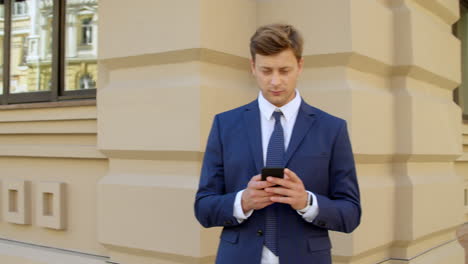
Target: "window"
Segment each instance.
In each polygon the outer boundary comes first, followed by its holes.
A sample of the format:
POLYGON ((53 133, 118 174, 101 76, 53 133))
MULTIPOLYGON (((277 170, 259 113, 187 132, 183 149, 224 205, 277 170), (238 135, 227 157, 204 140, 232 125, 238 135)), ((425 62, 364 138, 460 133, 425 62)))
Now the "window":
POLYGON ((83 75, 82 75, 79 80, 79 85, 80 89, 91 89, 95 88, 95 82, 91 76, 91 75, 87 73, 83 75))
POLYGON ((97 16, 98 0, 0 0, 0 24, 0 58, 3 66, 0 75, 0 104, 9 104, 95 98, 96 93, 97 65, 97 16), (84 45, 88 47, 82 51, 79 47, 84 45), (75 77, 79 75, 79 81, 75 77))
POLYGON ((27 1, 16 1, 14 2, 13 11, 13 16, 23 16, 27 15, 27 1))
MULTIPOLYGON (((66 70, 65 75, 65 80, 64 92, 75 92, 78 93, 96 89, 97 71, 97 13, 96 6, 88 5, 72 5, 67 15, 68 29, 66 33, 66 45, 71 48, 67 52, 65 59, 66 70)), ((83 2, 90 2, 90 0, 83 0, 83 2)))
POLYGON ((460 86, 454 90, 454 99, 457 104, 461 107, 463 115, 463 119, 468 122, 468 0, 461 0, 460 3, 460 18, 458 22, 454 25, 454 32, 456 36, 460 39, 461 45, 461 65, 462 75, 461 73, 462 80, 460 86))
POLYGON ((92 43, 92 31, 91 18, 87 18, 82 20, 82 26, 81 30, 82 34, 82 43, 80 44, 87 45, 91 45, 92 43))

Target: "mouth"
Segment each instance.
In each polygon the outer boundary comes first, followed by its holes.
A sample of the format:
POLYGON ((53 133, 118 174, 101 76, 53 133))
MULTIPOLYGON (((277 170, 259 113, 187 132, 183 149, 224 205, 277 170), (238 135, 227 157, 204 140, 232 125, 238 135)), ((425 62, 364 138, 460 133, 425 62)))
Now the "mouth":
POLYGON ((278 96, 282 94, 284 92, 282 91, 271 91, 271 94, 275 96, 278 96))

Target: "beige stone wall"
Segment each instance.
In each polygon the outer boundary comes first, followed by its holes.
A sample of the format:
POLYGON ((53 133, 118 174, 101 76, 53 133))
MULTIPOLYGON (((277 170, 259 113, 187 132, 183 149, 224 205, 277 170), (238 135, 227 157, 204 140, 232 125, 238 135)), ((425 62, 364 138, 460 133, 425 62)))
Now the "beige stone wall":
MULTIPOLYGON (((257 26, 272 22, 288 22, 297 26, 305 36, 305 67, 299 86, 302 95, 311 104, 347 120, 355 156, 361 190, 363 212, 362 225, 352 234, 332 233, 334 263, 370 264, 375 263, 422 263, 463 264, 463 251, 455 238, 455 229, 468 218, 464 204, 464 179, 468 174, 462 148, 467 136, 460 117, 460 109, 452 102, 452 90, 460 83, 459 42, 451 33, 451 26, 458 18, 458 0, 366 0, 354 1, 332 0, 322 1, 300 0, 208 0, 186 1, 183 6, 178 1, 144 0, 138 5, 126 0, 99 1, 99 45, 97 106, 81 106, 60 108, 0 110, 0 167, 7 172, 0 174, 2 184, 8 178, 29 180, 31 188, 31 223, 27 225, 10 224, 0 217, 0 237, 97 255, 96 261, 109 260, 118 263, 213 263, 220 228, 204 229, 196 221, 193 214, 193 205, 205 143, 214 114, 254 100, 258 91, 249 72, 248 40, 257 26), (67 229, 60 231, 38 227, 35 220, 36 191, 41 181, 66 182, 66 205, 67 229)), ((0 261, 20 258, 22 254, 4 254, 0 243, 0 261)), ((41 263, 40 259, 31 256, 31 263, 41 263)))
MULTIPOLYGON (((96 149, 96 136, 97 130, 96 119, 97 113, 95 105, 89 105, 61 107, 51 107, 28 109, 0 109, 0 187, 0 263, 48 263, 56 258, 67 260, 67 254, 48 253, 48 249, 43 248, 32 250, 25 243, 69 250, 96 255, 107 255, 106 249, 97 241, 97 204, 97 182, 107 172, 108 163, 104 155, 96 149), (43 185, 52 182, 64 183, 63 230, 43 226, 46 222, 39 219, 43 213, 39 208, 43 198, 39 191, 43 185), (27 224, 12 223, 8 215, 9 205, 4 203, 7 196, 6 187, 12 182, 24 182, 29 185, 27 204, 27 224), (24 244, 14 244, 5 240, 21 241, 24 244)), ((60 215, 59 210, 53 210, 54 215, 60 215)), ((72 261, 65 263, 76 263, 72 261)))
POLYGON ((255 29, 255 2, 248 0, 236 1, 190 1, 185 7, 169 1, 147 1, 144 8, 137 8, 127 1, 103 2, 100 8, 100 62, 98 88, 99 147, 109 158, 109 172, 99 183, 99 241, 105 244, 113 261, 124 263, 212 263, 218 240, 219 229, 204 229, 196 222, 193 211, 193 205, 205 143, 214 114, 254 99, 257 93, 248 70, 248 51, 245 41, 255 29), (128 20, 123 27, 136 28, 143 24, 150 25, 168 24, 172 27, 145 27, 137 32, 132 29, 126 37, 119 33, 123 30, 113 27, 113 20, 122 15, 116 10, 121 10, 129 17, 140 17, 140 21, 128 20), (140 33, 146 35, 145 41, 133 41, 141 37, 140 33), (212 21, 220 21, 216 26, 212 21), (222 39, 231 37, 233 41, 222 39), (111 45, 117 41, 121 45, 111 45), (226 28, 221 30, 219 24, 226 28))
POLYGON ((463 151, 463 155, 457 159, 456 163, 456 167, 457 175, 462 178, 463 182, 464 194, 464 222, 468 222, 468 122, 465 122, 462 127, 462 133, 463 151))
POLYGON ((455 163, 456 173, 461 178, 462 184, 464 191, 464 197, 463 201, 464 207, 464 220, 465 224, 461 226, 461 227, 457 229, 457 236, 460 244, 464 246, 465 250, 465 263, 468 263, 468 223, 467 225, 468 219, 468 123, 466 120, 462 127, 462 133, 463 151, 463 155, 459 157, 455 163))

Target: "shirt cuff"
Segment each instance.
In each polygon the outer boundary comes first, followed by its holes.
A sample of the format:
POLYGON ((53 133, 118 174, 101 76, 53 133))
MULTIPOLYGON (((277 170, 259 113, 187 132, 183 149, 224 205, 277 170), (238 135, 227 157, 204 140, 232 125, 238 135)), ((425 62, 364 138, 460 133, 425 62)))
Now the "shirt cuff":
POLYGON ((234 205, 234 210, 233 215, 237 220, 240 224, 241 223, 248 218, 252 214, 254 210, 253 209, 247 212, 247 214, 244 214, 242 207, 241 201, 242 195, 245 190, 241 190, 243 191, 239 191, 236 195, 234 205))
POLYGON ((312 206, 309 207, 305 213, 302 213, 297 210, 298 214, 302 216, 304 220, 308 222, 312 222, 315 219, 319 212, 319 208, 316 196, 311 192, 307 191, 310 195, 311 194, 313 201, 312 206))

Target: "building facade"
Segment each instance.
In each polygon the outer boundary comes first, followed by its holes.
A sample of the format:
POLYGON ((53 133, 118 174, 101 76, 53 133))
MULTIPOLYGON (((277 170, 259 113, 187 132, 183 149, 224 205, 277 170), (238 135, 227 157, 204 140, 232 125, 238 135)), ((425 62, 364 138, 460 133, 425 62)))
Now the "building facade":
POLYGON ((464 119, 466 95, 465 48, 463 1, 453 0, 182 0, 175 1, 153 0, 128 1, 124 0, 33 0, 29 1, 4 1, 9 11, 5 13, 5 24, 2 59, 11 71, 3 71, 6 84, 0 106, 0 263, 19 264, 79 263, 162 264, 189 263, 214 263, 220 228, 205 229, 194 219, 193 206, 205 145, 214 114, 242 105, 255 99, 258 91, 249 69, 248 40, 258 26, 274 22, 292 23, 303 33, 305 67, 299 83, 301 94, 310 104, 347 120, 358 172, 363 212, 361 225, 352 234, 332 233, 333 263, 346 264, 460 264, 465 263, 465 253, 455 234, 468 219, 468 119, 464 119), (32 92, 51 99, 17 104, 15 94, 32 92), (81 98, 76 90, 94 90, 97 98, 81 98), (57 14, 62 14, 63 23, 54 22, 57 14))

